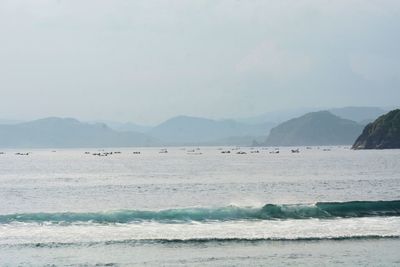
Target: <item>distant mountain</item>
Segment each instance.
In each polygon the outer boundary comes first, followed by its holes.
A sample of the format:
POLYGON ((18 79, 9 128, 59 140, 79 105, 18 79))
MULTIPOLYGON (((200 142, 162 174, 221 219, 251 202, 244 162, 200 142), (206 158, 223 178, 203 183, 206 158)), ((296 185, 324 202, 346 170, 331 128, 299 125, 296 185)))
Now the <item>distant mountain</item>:
POLYGON ((400 148, 400 109, 396 109, 386 114, 381 116, 372 123, 368 124, 364 129, 361 135, 358 137, 353 146, 354 149, 381 149, 396 148, 400 148))
POLYGON ((290 146, 313 145, 337 145, 352 144, 357 136, 361 133, 363 126, 353 121, 338 117, 327 111, 320 111, 306 114, 298 118, 292 119, 283 123, 272 129, 266 141, 266 145, 273 146, 290 146))
POLYGON ((298 117, 310 112, 314 112, 322 109, 318 108, 294 108, 292 109, 287 109, 268 112, 260 115, 244 118, 234 119, 237 121, 242 123, 251 124, 273 123, 278 124, 293 118, 298 117))
POLYGON ((103 121, 99 123, 85 123, 72 119, 49 118, 28 122, 23 122, 0 120, 0 147, 100 147, 123 146, 154 146, 161 145, 165 146, 204 145, 214 145, 218 146, 227 145, 249 145, 263 142, 267 137, 270 130, 280 122, 296 117, 297 119, 288 121, 275 128, 267 139, 268 144, 273 145, 326 144, 324 143, 337 144, 352 143, 361 131, 358 124, 366 125, 384 112, 384 109, 371 107, 347 107, 331 109, 337 116, 324 112, 326 117, 317 122, 319 112, 310 113, 300 118, 306 111, 315 110, 306 108, 298 109, 292 109, 276 112, 272 112, 259 116, 237 120, 228 119, 224 120, 215 120, 203 118, 186 116, 178 116, 170 119, 154 127, 140 125, 132 123, 123 123, 112 121, 103 121), (356 119, 359 124, 352 121, 346 120, 339 121, 339 117, 356 119))
POLYGON ((149 132, 152 128, 151 126, 146 126, 133 123, 127 122, 128 123, 123 123, 119 125, 112 129, 114 129, 118 131, 130 131, 134 132, 145 133, 149 132))
MULTIPOLYGON (((278 124, 288 120, 294 118, 301 116, 307 113, 320 111, 322 108, 294 108, 292 109, 287 109, 270 112, 266 113, 256 116, 244 118, 236 119, 239 122, 250 124, 256 124, 268 122, 272 122, 278 124)), ((333 108, 324 108, 324 109, 329 111, 333 114, 342 118, 352 120, 358 122, 368 123, 374 121, 378 117, 386 113, 388 109, 377 107, 359 107, 349 106, 351 107, 333 108)))
POLYGON ((14 124, 21 123, 24 121, 18 120, 2 119, 0 119, 0 125, 2 125, 7 124, 5 125, 14 124))
POLYGON ((152 129, 152 127, 150 126, 139 125, 139 124, 128 122, 120 122, 103 120, 101 121, 96 121, 96 123, 103 123, 105 124, 112 129, 118 131, 128 131, 140 133, 146 133, 152 129))
POLYGON ((331 113, 342 118, 352 120, 361 123, 365 125, 368 123, 373 121, 380 116, 386 113, 387 111, 381 108, 377 107, 345 107, 343 108, 334 108, 329 110, 331 113))
POLYGON ((55 117, 11 125, 0 125, 0 147, 7 148, 45 148, 49 147, 54 148, 83 147, 106 147, 139 146, 147 146, 157 144, 156 140, 141 133, 127 132, 120 132, 112 130, 104 124, 93 124, 83 123, 71 118, 53 118, 55 117))
MULTIPOLYGON (((273 125, 270 123, 251 125, 242 123, 232 120, 220 120, 220 121, 202 118, 185 116, 179 116, 168 120, 150 130, 148 133, 152 136, 169 144, 174 145, 189 145, 212 144, 217 145, 232 144, 240 140, 241 144, 245 138, 245 140, 251 140, 259 136, 265 136, 273 125)), ((251 141, 247 144, 250 145, 251 141)))

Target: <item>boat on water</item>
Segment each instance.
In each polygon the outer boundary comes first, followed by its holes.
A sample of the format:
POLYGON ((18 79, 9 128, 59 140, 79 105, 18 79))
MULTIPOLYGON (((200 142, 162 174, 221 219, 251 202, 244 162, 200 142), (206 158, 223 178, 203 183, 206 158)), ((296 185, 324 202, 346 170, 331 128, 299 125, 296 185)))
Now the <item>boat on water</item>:
POLYGON ((24 153, 18 152, 16 153, 14 154, 16 155, 27 156, 31 153, 28 152, 24 153))
POLYGON ((201 155, 204 153, 200 152, 188 152, 187 155, 201 155))

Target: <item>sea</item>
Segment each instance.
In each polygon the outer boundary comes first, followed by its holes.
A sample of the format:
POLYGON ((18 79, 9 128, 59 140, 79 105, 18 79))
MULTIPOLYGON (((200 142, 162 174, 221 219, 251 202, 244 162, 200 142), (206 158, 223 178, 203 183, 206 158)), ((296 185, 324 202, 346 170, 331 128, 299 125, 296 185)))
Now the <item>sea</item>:
POLYGON ((353 150, 345 146, 318 147, 275 148, 223 147, 188 147, 77 149, 8 149, 0 151, 0 266, 400 266, 400 150, 353 150))

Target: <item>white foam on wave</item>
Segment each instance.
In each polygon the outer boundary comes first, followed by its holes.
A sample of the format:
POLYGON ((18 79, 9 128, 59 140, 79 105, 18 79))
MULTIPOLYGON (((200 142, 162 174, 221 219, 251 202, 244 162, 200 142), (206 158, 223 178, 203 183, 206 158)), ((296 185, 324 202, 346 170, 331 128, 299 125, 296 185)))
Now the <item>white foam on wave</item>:
POLYGON ((282 240, 311 239, 358 238, 374 236, 379 237, 400 237, 400 217, 370 217, 368 218, 330 219, 284 220, 258 221, 192 222, 181 224, 152 222, 151 221, 136 223, 116 224, 77 223, 66 225, 59 224, 19 223, 14 223, 0 225, 0 245, 11 245, 45 243, 66 243, 115 242, 127 240, 181 240, 234 239, 257 240, 261 239, 282 240))

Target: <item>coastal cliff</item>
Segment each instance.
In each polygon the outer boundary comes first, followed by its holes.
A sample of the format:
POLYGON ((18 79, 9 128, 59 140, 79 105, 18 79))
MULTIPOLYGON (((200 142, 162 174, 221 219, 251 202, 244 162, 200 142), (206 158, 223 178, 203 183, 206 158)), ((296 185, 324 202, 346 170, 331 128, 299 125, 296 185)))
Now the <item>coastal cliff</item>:
POLYGON ((400 109, 396 109, 386 114, 381 116, 372 123, 368 124, 364 129, 361 135, 357 139, 353 146, 353 149, 383 149, 400 148, 400 109))

